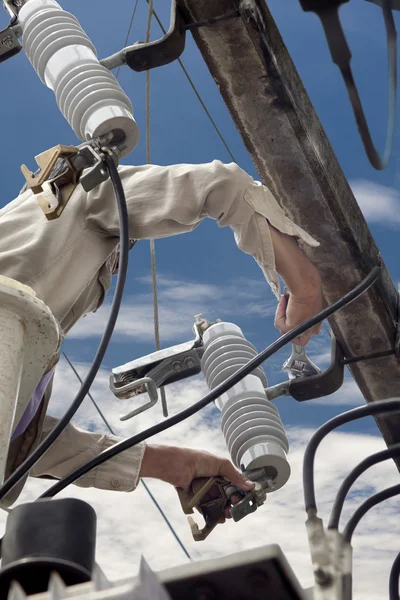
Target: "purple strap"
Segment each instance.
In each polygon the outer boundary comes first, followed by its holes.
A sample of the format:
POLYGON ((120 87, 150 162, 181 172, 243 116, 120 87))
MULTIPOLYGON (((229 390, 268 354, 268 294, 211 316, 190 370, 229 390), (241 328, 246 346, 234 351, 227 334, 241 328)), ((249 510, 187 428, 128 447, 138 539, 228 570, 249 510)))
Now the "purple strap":
POLYGON ((53 374, 55 369, 53 366, 53 369, 44 375, 40 381, 25 411, 12 436, 12 440, 23 433, 24 433, 27 428, 36 414, 40 406, 45 392, 53 374))

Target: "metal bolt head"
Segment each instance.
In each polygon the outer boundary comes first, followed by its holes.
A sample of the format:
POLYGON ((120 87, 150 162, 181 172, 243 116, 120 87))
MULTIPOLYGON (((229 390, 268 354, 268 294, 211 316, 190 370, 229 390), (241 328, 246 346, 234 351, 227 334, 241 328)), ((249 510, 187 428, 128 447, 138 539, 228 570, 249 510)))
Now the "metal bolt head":
POLYGON ((320 567, 319 567, 314 570, 314 575, 316 583, 321 586, 327 586, 331 584, 332 582, 332 578, 331 574, 327 571, 320 567))
POLYGON ((194 366, 195 362, 193 358, 191 357, 187 357, 184 362, 186 367, 190 368, 194 366))
POLYGON ((13 38, 10 36, 5 36, 2 40, 2 45, 8 48, 10 48, 12 47, 14 42, 13 43, 13 38))
POLYGON ((173 370, 176 372, 178 372, 182 370, 182 363, 179 361, 175 361, 172 365, 173 370))

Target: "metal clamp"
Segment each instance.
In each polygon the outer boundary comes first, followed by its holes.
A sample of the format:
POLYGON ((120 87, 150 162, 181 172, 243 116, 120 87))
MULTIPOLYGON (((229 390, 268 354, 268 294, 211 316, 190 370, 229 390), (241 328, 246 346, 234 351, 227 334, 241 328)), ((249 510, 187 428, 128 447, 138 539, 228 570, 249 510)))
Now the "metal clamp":
POLYGON ((24 165, 20 166, 28 187, 33 191, 42 210, 49 221, 60 217, 79 183, 87 193, 108 179, 109 175, 104 166, 104 161, 107 154, 112 156, 117 165, 118 160, 116 155, 113 151, 113 140, 112 135, 106 139, 97 139, 84 143, 77 147, 71 146, 58 145, 36 156, 35 160, 39 168, 34 174, 24 165), (104 141, 110 142, 110 146, 101 146, 104 141))
POLYGON ((81 171, 76 171, 71 161, 72 157, 77 155, 79 149, 74 146, 68 146, 58 145, 34 157, 39 168, 38 172, 33 173, 24 165, 21 166, 21 170, 26 180, 28 186, 36 196, 38 202, 47 219, 52 220, 57 218, 61 215, 73 192, 78 184, 81 171), (46 198, 43 187, 46 181, 53 191, 54 201, 50 202, 46 198), (53 170, 59 166, 57 175, 51 176, 53 170))
POLYGON ((121 66, 126 65, 136 72, 140 72, 164 66, 178 59, 182 54, 185 48, 186 35, 185 30, 185 22, 182 15, 177 6, 176 0, 172 0, 171 10, 170 27, 167 33, 160 39, 151 43, 137 42, 131 46, 127 47, 115 54, 100 61, 103 66, 111 70, 121 66))
POLYGON ((126 421, 149 409, 157 403, 158 399, 158 393, 157 388, 153 380, 149 377, 145 377, 129 383, 124 386, 115 389, 112 377, 111 376, 110 379, 110 389, 115 395, 121 399, 131 398, 139 393, 147 393, 150 400, 143 405, 131 411, 125 415, 120 416, 120 421, 126 421))
POLYGON ((22 46, 18 38, 18 25, 16 25, 16 17, 14 17, 6 28, 0 31, 0 63, 4 62, 10 58, 16 55, 22 50, 22 46))
POLYGON ((230 514, 235 522, 256 511, 258 507, 264 504, 267 498, 267 491, 273 490, 273 482, 264 469, 254 469, 243 474, 255 483, 254 488, 248 492, 240 490, 226 479, 222 477, 198 478, 193 480, 188 490, 177 489, 183 512, 187 515, 192 514, 195 508, 199 509, 206 523, 202 530, 192 517, 187 518, 195 541, 203 541, 224 518, 226 508, 230 506, 230 514), (238 494, 243 498, 232 506, 231 497, 238 494))
POLYGON ((201 372, 201 357, 203 353, 203 345, 200 331, 195 323, 194 329, 195 335, 194 340, 155 352, 149 355, 140 358, 113 369, 110 379, 110 390, 119 398, 127 398, 141 393, 140 387, 127 388, 126 384, 134 383, 141 380, 145 377, 151 379, 156 388, 179 381, 201 372))

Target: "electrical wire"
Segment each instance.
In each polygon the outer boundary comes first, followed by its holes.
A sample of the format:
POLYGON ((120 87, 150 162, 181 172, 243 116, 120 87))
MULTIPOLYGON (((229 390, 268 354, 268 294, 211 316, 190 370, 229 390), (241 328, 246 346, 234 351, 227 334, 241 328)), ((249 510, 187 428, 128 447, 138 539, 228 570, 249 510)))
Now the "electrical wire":
POLYGON ((106 157, 105 165, 109 173, 114 189, 117 201, 120 225, 120 261, 117 281, 109 318, 92 364, 81 388, 67 411, 54 428, 40 445, 34 451, 14 472, 3 484, 0 488, 0 499, 4 498, 7 494, 25 474, 29 472, 36 462, 43 456, 69 423, 83 402, 98 372, 109 344, 117 319, 123 296, 128 264, 129 246, 129 236, 128 215, 124 191, 117 167, 111 157, 106 157))
MULTIPOLYGON (((222 142, 230 157, 234 163, 238 163, 237 162, 234 155, 224 137, 213 118, 200 94, 189 73, 185 67, 181 59, 179 57, 178 62, 183 72, 202 107, 211 123, 218 136, 222 142)), ((156 11, 153 9, 153 14, 160 28, 165 36, 167 32, 160 19, 156 11)), ((148 2, 149 4, 149 0, 145 0, 148 2)))
POLYGON ((282 336, 226 380, 208 393, 199 401, 190 407, 171 417, 162 423, 153 426, 143 432, 123 440, 95 457, 72 472, 47 490, 41 497, 52 497, 59 492, 94 468, 124 451, 166 430, 190 417, 211 403, 238 383, 246 376, 268 359, 284 346, 306 331, 327 318, 343 307, 348 305, 366 291, 381 275, 381 265, 376 265, 365 279, 343 297, 331 305, 282 336))
POLYGON ((321 3, 321 8, 314 9, 320 19, 324 29, 333 62, 338 66, 345 84, 359 131, 366 153, 371 164, 377 170, 385 169, 389 161, 392 151, 395 132, 397 95, 397 33, 390 0, 380 0, 386 32, 388 61, 388 115, 385 145, 382 159, 376 148, 370 132, 351 67, 351 53, 340 20, 338 11, 339 7, 336 1, 330 3, 321 3))
POLYGON ((389 459, 393 458, 400 457, 400 444, 396 444, 389 448, 369 456, 356 466, 343 481, 336 496, 331 512, 330 519, 328 525, 328 529, 339 529, 339 523, 345 499, 350 489, 356 480, 368 469, 372 466, 389 459))
POLYGON ((345 542, 351 543, 353 533, 360 521, 366 514, 371 509, 384 501, 400 494, 400 483, 387 489, 375 494, 364 502, 355 512, 348 522, 343 532, 343 537, 345 542))
MULTIPOLYGON (((133 24, 137 9, 139 0, 136 0, 129 25, 124 44, 124 47, 126 47, 128 43, 133 24)), ((121 67, 120 65, 117 70, 115 76, 117 80, 118 78, 120 73, 121 67)))
POLYGON ((331 419, 320 427, 313 435, 307 446, 304 456, 303 463, 303 482, 305 509, 307 513, 317 512, 317 508, 315 495, 314 474, 314 467, 315 455, 319 445, 326 435, 335 429, 343 425, 362 418, 369 416, 388 413, 400 412, 400 399, 384 400, 350 410, 331 419))
MULTIPOLYGON (((157 284, 156 251, 155 240, 150 238, 150 250, 152 278, 153 304, 153 312, 154 334, 156 351, 159 351, 161 347, 160 340, 159 315, 158 293, 157 284)), ((146 102, 146 162, 149 166, 151 162, 151 96, 150 92, 151 88, 151 77, 149 68, 146 72, 146 102)), ((150 43, 151 25, 153 12, 153 0, 149 0, 148 5, 148 13, 146 29, 146 43, 150 43)), ((168 417, 168 410, 165 387, 163 385, 160 389, 161 403, 164 417, 168 417)))
MULTIPOLYGON (((142 485, 163 519, 175 539, 188 559, 192 560, 191 556, 186 548, 158 502, 145 481, 142 478, 140 481, 142 485)), ((92 394, 89 391, 88 395, 98 413, 109 432, 114 436, 116 435, 107 419, 97 403, 94 399, 92 394)), ((79 381, 83 383, 82 379, 74 365, 65 352, 62 353, 67 362, 79 381)))
POLYGON ((400 552, 396 558, 392 566, 389 579, 389 600, 399 600, 399 588, 400 566, 400 552))

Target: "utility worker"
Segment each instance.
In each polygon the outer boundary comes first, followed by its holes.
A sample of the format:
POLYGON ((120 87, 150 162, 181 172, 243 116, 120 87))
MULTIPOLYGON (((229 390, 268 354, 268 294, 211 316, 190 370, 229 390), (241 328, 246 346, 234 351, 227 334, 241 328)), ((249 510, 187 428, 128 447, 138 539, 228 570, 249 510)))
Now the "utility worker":
MULTIPOLYGON (((129 218, 130 239, 135 240, 166 237, 191 231, 206 217, 216 220, 220 227, 231 226, 239 249, 255 258, 276 296, 280 297, 278 273, 292 293, 287 303, 281 296, 274 323, 282 334, 322 310, 323 302, 319 273, 298 245, 298 241, 315 248, 319 244, 286 216, 270 191, 235 165, 214 161, 210 164, 163 166, 120 166, 119 170, 126 196, 129 218)), ((30 286, 52 311, 65 335, 86 314, 100 308, 118 266, 119 224, 117 207, 111 182, 106 181, 88 194, 78 185, 60 219, 48 221, 30 190, 23 191, 17 198, 0 210, 0 274, 30 286)), ((111 490, 130 491, 135 489, 141 476, 161 479, 177 487, 187 487, 195 477, 221 475, 243 490, 250 490, 254 485, 245 479, 228 460, 216 457, 204 451, 177 447, 140 444, 122 453, 93 470, 76 482, 78 486, 111 490)), ((119 441, 117 437, 89 432, 70 424, 31 471, 30 476, 60 479, 97 454, 119 441)), ((53 369, 60 358, 57 354, 53 359, 32 401, 31 421, 19 424, 10 445, 6 476, 10 475, 28 456, 56 424, 56 419, 46 414, 51 393, 53 369)), ((24 484, 24 479, 12 489, 2 504, 7 506, 15 502, 24 484)), ((305 345, 313 334, 319 332, 318 326, 296 341, 305 345)))

